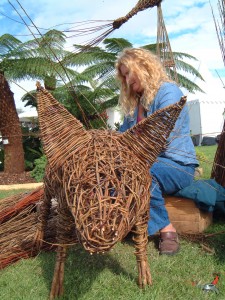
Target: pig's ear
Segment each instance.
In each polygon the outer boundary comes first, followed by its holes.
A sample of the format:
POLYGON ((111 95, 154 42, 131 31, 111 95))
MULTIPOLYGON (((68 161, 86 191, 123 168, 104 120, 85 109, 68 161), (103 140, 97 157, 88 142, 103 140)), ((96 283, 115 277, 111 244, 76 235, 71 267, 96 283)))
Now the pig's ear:
POLYGON ((81 122, 79 121, 62 106, 49 92, 40 86, 40 83, 37 83, 37 95, 38 111, 39 123, 44 150, 51 168, 60 167, 65 161, 73 152, 78 150, 84 146, 91 138, 90 134, 86 130, 83 126, 81 122))
POLYGON ((155 112, 155 113, 144 119, 136 125, 122 134, 121 139, 121 143, 124 144, 134 152, 139 157, 143 160, 147 160, 150 164, 150 167, 154 163, 157 157, 166 145, 166 141, 169 135, 172 130, 179 115, 186 102, 186 96, 182 96, 180 101, 174 104, 168 106, 155 112))

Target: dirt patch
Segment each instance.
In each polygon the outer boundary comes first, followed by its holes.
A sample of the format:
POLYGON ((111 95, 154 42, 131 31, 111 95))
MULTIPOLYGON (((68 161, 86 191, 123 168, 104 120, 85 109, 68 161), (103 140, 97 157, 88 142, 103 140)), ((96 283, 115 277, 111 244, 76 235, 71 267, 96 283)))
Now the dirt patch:
POLYGON ((31 177, 30 172, 26 172, 18 174, 13 174, 2 172, 0 172, 0 185, 8 185, 19 184, 36 183, 36 181, 35 179, 31 177))
POLYGON ((30 172, 26 172, 19 174, 11 174, 3 172, 0 172, 0 190, 22 189, 34 189, 44 184, 42 183, 37 183, 34 178, 31 177, 30 172))

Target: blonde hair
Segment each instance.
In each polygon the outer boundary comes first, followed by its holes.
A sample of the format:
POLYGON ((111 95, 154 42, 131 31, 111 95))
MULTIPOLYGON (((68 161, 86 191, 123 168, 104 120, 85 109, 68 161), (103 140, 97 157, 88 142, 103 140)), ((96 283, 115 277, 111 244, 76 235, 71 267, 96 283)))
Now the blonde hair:
POLYGON ((117 77, 121 83, 120 92, 119 103, 124 114, 127 115, 133 115, 135 109, 138 103, 140 96, 133 92, 128 86, 124 77, 121 73, 120 67, 123 65, 127 67, 130 71, 132 73, 136 75, 140 81, 143 88, 143 94, 141 98, 141 103, 147 111, 150 103, 151 104, 159 88, 163 82, 172 82, 167 75, 165 70, 158 57, 149 51, 141 48, 126 48, 120 53, 116 62, 115 66, 117 73, 117 77))

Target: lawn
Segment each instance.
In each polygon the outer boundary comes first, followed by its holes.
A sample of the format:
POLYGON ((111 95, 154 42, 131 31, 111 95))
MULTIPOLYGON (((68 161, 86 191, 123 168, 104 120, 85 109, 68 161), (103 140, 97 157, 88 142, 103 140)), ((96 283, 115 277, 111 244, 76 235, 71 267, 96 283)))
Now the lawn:
MULTIPOLYGON (((112 251, 103 255, 90 255, 79 246, 75 246, 71 248, 66 262, 65 275, 65 294, 59 299, 76 300, 91 300, 95 299, 106 300, 137 300, 141 299, 146 300, 177 300, 197 300, 214 299, 221 300, 225 299, 225 233, 224 219, 217 220, 207 230, 208 236, 181 236, 181 251, 175 256, 159 256, 156 246, 158 241, 157 237, 149 238, 148 249, 148 255, 153 281, 153 285, 143 290, 139 289, 136 282, 137 276, 137 269, 133 243, 129 236, 122 243, 118 243, 112 251), (214 272, 220 272, 220 278, 217 286, 219 290, 219 294, 212 292, 206 292, 201 289, 201 285, 211 282, 214 278, 214 272)), ((0 300, 44 300, 48 298, 53 274, 55 259, 55 252, 41 253, 36 257, 31 259, 22 260, 1 271, 0 276, 0 300)), ((215 146, 203 146, 200 150, 212 162, 216 148, 215 146)), ((7 196, 5 190, 4 193, 0 192, 0 197, 3 198, 7 196)), ((205 177, 207 172, 204 170, 205 177)))
POLYGON ((15 190, 17 189, 12 189, 10 190, 3 190, 1 191, 0 189, 0 199, 1 199, 17 194, 25 192, 27 192, 27 190, 23 189, 15 190))
MULTIPOLYGON (((122 243, 117 244, 113 251, 103 255, 90 255, 79 247, 75 247, 71 249, 67 260, 65 271, 65 294, 59 299, 81 299, 89 300, 96 299, 113 300, 124 299, 135 300, 144 299, 148 300, 177 299, 182 299, 186 300, 191 299, 201 300, 206 299, 219 299, 221 300, 225 298, 225 264, 224 235, 221 234, 208 239, 204 244, 212 250, 207 253, 202 247, 200 242, 196 242, 183 238, 181 240, 181 251, 175 256, 170 257, 164 256, 159 256, 154 244, 154 240, 150 240, 148 246, 148 254, 153 280, 153 285, 141 291, 136 284, 137 270, 132 241, 128 238, 122 243), (220 291, 219 296, 211 292, 208 294, 195 284, 203 284, 211 282, 214 277, 214 272, 221 272, 220 280, 217 285, 220 291)), ((43 300, 47 299, 51 284, 55 260, 55 253, 42 253, 34 258, 21 261, 1 271, 0 282, 0 290, 1 300, 43 300)), ((223 229, 225 227, 217 224, 216 231, 223 229)), ((209 231, 214 232, 213 227, 209 231)))
POLYGON ((202 179, 206 179, 210 178, 215 154, 216 153, 217 145, 214 145, 210 146, 201 146, 195 147, 198 159, 199 159, 200 167, 204 168, 203 169, 203 174, 201 178, 202 179))

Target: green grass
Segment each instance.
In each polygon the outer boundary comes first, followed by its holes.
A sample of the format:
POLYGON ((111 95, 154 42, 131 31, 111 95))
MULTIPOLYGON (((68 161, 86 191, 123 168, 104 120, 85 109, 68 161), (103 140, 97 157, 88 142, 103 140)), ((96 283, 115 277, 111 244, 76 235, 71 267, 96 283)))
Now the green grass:
POLYGON ((211 176, 211 172, 215 155, 217 149, 217 145, 214 145, 210 146, 201 146, 195 147, 196 152, 199 160, 200 167, 204 168, 203 169, 203 174, 200 179, 209 179, 211 176))
MULTIPOLYGON (((195 240, 194 237, 181 237, 181 251, 175 256, 159 256, 156 245, 158 238, 154 238, 149 239, 148 248, 148 255, 153 281, 153 285, 143 290, 139 289, 136 282, 137 276, 137 269, 133 243, 129 237, 123 242, 116 245, 112 251, 103 255, 90 255, 79 246, 71 247, 67 258, 65 272, 65 289, 64 296, 59 300, 91 300, 95 299, 104 300, 163 300, 205 300, 212 299, 221 300, 225 299, 225 234, 221 233, 225 230, 224 220, 215 220, 214 224, 207 229, 207 233, 212 233, 212 236, 204 239, 195 240), (221 275, 217 286, 220 292, 218 295, 212 292, 208 293, 203 291, 192 283, 197 283, 201 284, 210 283, 214 277, 213 272, 220 272, 221 275), (208 247, 212 251, 205 251, 201 244, 208 247)), ((41 253, 35 258, 20 261, 15 264, 8 267, 0 272, 0 300, 47 300, 51 285, 55 261, 55 252, 48 253, 41 253)), ((205 146, 199 148, 209 160, 213 161, 216 147, 212 146, 205 146)), ((12 193, 11 191, 0 192, 0 198, 3 198, 12 193)), ((13 192, 21 192, 21 190, 13 192)))
POLYGON ((1 199, 12 196, 13 195, 29 191, 26 189, 13 189, 11 190, 4 190, 0 191, 0 199, 1 199))
POLYGON ((211 163, 213 163, 214 158, 217 147, 217 145, 213 145, 209 146, 199 146, 194 148, 197 149, 204 153, 208 158, 211 163))
MULTIPOLYGON (((215 254, 213 255, 203 251, 199 243, 195 243, 184 239, 181 240, 181 251, 175 256, 170 257, 166 256, 159 256, 154 244, 154 240, 150 240, 148 246, 148 255, 153 281, 153 285, 141 291, 136 284, 137 274, 136 259, 135 261, 134 250, 131 240, 129 239, 122 243, 117 244, 113 251, 103 255, 90 255, 78 246, 71 249, 67 259, 65 271, 65 289, 64 296, 59 299, 68 299, 90 300, 94 299, 115 300, 121 299, 137 300, 141 299, 150 300, 160 300, 164 299, 169 300, 179 299, 189 300, 214 299, 221 300, 225 298, 225 263, 224 238, 220 235, 221 243, 215 243, 218 237, 214 238, 215 254), (196 282, 202 284, 211 282, 214 277, 213 272, 221 272, 221 277, 217 286, 220 290, 220 294, 218 295, 212 293, 208 294, 192 284, 196 282)), ((22 260, 16 264, 9 267, 1 272, 0 281, 0 290, 1 300, 43 300, 47 299, 50 289, 55 260, 55 253, 43 253, 32 259, 22 260)))

